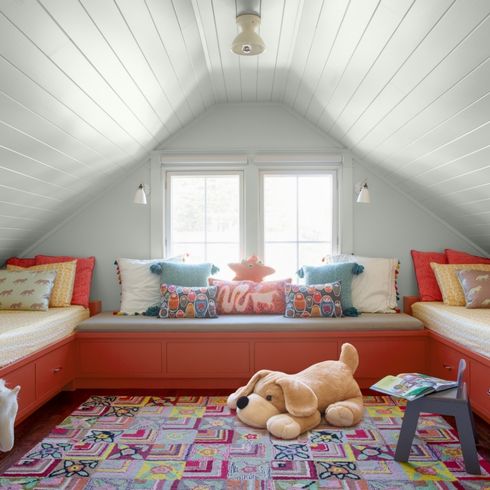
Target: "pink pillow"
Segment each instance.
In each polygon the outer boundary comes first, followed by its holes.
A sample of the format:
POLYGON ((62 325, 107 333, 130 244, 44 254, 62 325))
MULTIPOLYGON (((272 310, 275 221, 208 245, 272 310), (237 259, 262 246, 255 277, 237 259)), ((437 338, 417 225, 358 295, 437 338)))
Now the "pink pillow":
POLYGON ((421 301, 442 301, 442 294, 437 283, 437 281, 433 271, 430 265, 431 262, 435 262, 441 264, 446 264, 447 261, 445 253, 435 252, 425 252, 413 250, 411 252, 421 301))
POLYGON ((488 258, 472 255, 468 253, 451 249, 444 249, 447 257, 447 262, 450 264, 490 264, 490 258, 488 258))
POLYGON ((36 265, 54 263, 65 262, 77 260, 74 286, 71 304, 83 306, 87 308, 89 307, 90 292, 93 270, 95 265, 95 257, 80 258, 67 256, 52 256, 36 255, 36 265))
POLYGON ((276 281, 259 282, 247 281, 228 281, 211 278, 209 278, 209 284, 218 287, 216 302, 218 314, 284 314, 285 308, 285 285, 291 283, 291 279, 276 281))
POLYGON ((13 265, 23 267, 30 267, 36 265, 36 259, 34 258, 24 258, 12 257, 8 259, 7 258, 6 265, 13 265))

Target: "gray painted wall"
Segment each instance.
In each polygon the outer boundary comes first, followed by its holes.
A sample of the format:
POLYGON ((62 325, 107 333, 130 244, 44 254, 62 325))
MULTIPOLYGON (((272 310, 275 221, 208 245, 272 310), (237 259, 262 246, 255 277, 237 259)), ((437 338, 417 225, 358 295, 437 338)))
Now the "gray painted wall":
MULTIPOLYGON (((119 290, 113 264, 115 257, 147 258, 150 254, 150 207, 134 205, 132 200, 136 187, 142 182, 149 183, 149 163, 138 168, 123 181, 119 182, 67 222, 27 251, 29 255, 40 254, 68 254, 81 256, 96 255, 97 262, 91 298, 102 298, 104 310, 118 310, 119 290)), ((354 182, 360 182, 367 176, 372 200, 371 205, 354 205, 354 251, 361 255, 399 258, 401 262, 399 281, 401 295, 416 294, 416 286, 410 256, 410 249, 429 250, 441 250, 446 247, 455 248, 475 253, 480 252, 460 235, 407 197, 357 163, 354 170, 354 182)), ((276 105, 216 105, 160 147, 175 151, 209 151, 214 150, 231 151, 239 149, 257 150, 262 149, 282 151, 323 149, 341 146, 285 107, 276 105)))

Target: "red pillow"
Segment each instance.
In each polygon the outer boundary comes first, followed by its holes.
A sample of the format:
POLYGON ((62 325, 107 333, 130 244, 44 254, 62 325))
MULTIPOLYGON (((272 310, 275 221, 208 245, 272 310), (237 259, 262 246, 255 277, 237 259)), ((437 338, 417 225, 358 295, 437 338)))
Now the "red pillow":
POLYGON ((449 264, 490 264, 490 258, 488 258, 472 255, 468 253, 451 249, 445 249, 446 257, 447 255, 447 260, 449 264))
POLYGON ((7 258, 6 265, 13 265, 23 267, 30 267, 36 265, 36 259, 34 258, 24 258, 12 257, 8 259, 7 258))
POLYGON ((71 304, 76 305, 81 305, 88 308, 89 306, 90 291, 93 271, 95 264, 95 257, 80 258, 65 256, 51 256, 37 255, 35 259, 37 265, 72 261, 77 260, 74 286, 71 304))
POLYGON ((430 265, 431 262, 435 262, 441 264, 447 264, 447 259, 445 253, 435 252, 426 252, 411 250, 412 257, 421 301, 442 301, 442 294, 437 283, 437 281, 433 271, 430 265))

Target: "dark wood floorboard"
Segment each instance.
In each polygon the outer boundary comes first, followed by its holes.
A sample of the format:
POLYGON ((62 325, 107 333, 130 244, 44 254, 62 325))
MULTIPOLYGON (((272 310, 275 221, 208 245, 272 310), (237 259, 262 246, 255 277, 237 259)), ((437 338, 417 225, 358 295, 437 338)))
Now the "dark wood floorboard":
MULTIPOLYGON (((51 429, 60 423, 82 403, 92 395, 143 395, 166 396, 191 395, 216 396, 228 395, 231 390, 189 390, 165 389, 157 390, 135 389, 127 390, 115 389, 91 389, 87 390, 66 391, 59 394, 39 409, 19 425, 16 429, 16 442, 14 448, 9 453, 0 453, 0 475, 17 461, 41 440, 47 436, 51 429)), ((478 438, 478 452, 490 462, 490 425, 477 416, 475 419, 478 438)), ((452 418, 447 418, 448 422, 452 424, 452 418)))

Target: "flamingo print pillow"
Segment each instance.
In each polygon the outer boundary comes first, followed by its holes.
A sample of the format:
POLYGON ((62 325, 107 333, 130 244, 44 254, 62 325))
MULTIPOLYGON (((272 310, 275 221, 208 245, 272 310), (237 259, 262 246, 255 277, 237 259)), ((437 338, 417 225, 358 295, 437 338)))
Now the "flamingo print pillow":
POLYGON ((290 284, 291 279, 275 281, 255 282, 246 280, 242 281, 228 281, 210 278, 209 283, 218 288, 217 297, 217 310, 218 314, 283 314, 285 307, 285 291, 286 285, 290 284))
POLYGON ((216 286, 202 287, 190 287, 162 284, 161 289, 162 300, 159 313, 159 318, 216 318, 216 303, 215 301, 217 290, 216 286))
POLYGON ((25 270, 19 271, 0 270, 0 310, 18 310, 47 311, 51 294, 56 276, 56 271, 29 271, 25 270))
POLYGON ((329 317, 342 317, 341 290, 341 281, 334 282, 321 285, 294 285, 288 284, 285 291, 286 305, 285 312, 285 316, 289 318, 329 317))

